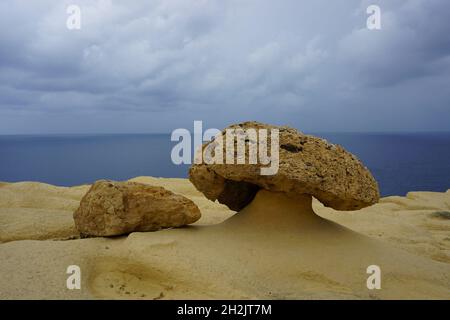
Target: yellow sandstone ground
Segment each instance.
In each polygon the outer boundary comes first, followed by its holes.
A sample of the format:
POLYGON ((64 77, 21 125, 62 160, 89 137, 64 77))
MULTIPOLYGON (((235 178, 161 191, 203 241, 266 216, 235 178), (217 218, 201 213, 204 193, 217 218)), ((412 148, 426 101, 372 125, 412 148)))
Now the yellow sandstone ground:
POLYGON ((198 298, 325 299, 414 299, 419 298, 450 299, 450 190, 445 193, 423 192, 411 192, 405 197, 386 197, 374 206, 353 212, 336 212, 313 200, 313 209, 318 215, 296 221, 296 207, 287 203, 282 196, 260 192, 254 202, 237 215, 222 205, 209 201, 185 179, 140 177, 131 180, 161 186, 190 198, 198 205, 203 217, 192 226, 144 233, 133 233, 124 237, 79 239, 74 227, 72 215, 89 186, 59 187, 34 182, 0 183, 0 299, 77 299, 81 298, 156 299, 198 298), (372 264, 380 265, 382 274, 382 289, 369 291, 366 286, 366 267, 372 264), (82 273, 82 290, 68 290, 66 286, 66 270, 69 265, 79 265, 82 273))

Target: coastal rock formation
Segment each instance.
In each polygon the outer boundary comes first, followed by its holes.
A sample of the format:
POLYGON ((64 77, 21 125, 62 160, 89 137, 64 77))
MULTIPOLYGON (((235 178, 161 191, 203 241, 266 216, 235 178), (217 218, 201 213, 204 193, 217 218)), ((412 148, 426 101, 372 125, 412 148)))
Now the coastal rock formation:
POLYGON ((450 212, 450 192, 411 192, 407 195, 382 198, 380 202, 357 212, 338 212, 313 199, 312 209, 324 219, 315 219, 311 213, 305 220, 301 216, 304 207, 297 207, 300 201, 290 202, 285 195, 261 190, 246 212, 236 213, 217 202, 209 201, 186 179, 139 177, 131 181, 161 187, 191 199, 201 210, 203 216, 194 224, 199 228, 177 228, 156 232, 136 232, 121 238, 98 237, 86 239, 72 238, 73 213, 90 186, 60 187, 34 182, 7 183, 0 186, 0 243, 0 279, 0 299, 288 299, 450 299, 450 221, 443 212, 450 212), (373 263, 382 267, 382 290, 368 290, 366 267, 373 263), (66 290, 65 285, 68 276, 64 271, 74 263, 82 269, 81 290, 66 290), (299 220, 296 224, 288 215, 299 220), (270 209, 279 214, 271 216, 270 209), (225 223, 234 217, 239 219, 225 223))
MULTIPOLYGON (((243 129, 244 133, 249 129, 268 129, 267 149, 270 150, 270 129, 279 129, 279 168, 277 173, 273 175, 261 175, 259 170, 267 165, 262 165, 260 161, 256 164, 235 164, 200 163, 192 166, 189 173, 189 178, 196 188, 212 201, 217 200, 226 205, 232 210, 239 211, 251 202, 259 190, 263 189, 275 192, 282 192, 292 196, 303 194, 308 194, 314 196, 326 206, 339 210, 355 210, 372 205, 379 200, 379 192, 377 183, 367 168, 352 154, 344 150, 341 146, 332 144, 321 138, 303 134, 295 129, 288 127, 280 127, 254 122, 246 122, 241 124, 231 125, 222 132, 223 137, 226 129, 243 129)), ((250 149, 250 143, 257 143, 247 136, 245 138, 246 150, 250 149)), ((203 144, 203 151, 211 144, 217 144, 216 140, 203 144)), ((235 159, 237 155, 236 141, 234 141, 234 147, 235 159)), ((225 155, 225 142, 223 148, 225 155)))
POLYGON ((79 207, 73 214, 76 227, 82 236, 111 236, 125 234, 136 231, 155 231, 163 228, 178 227, 193 223, 201 217, 199 209, 191 200, 160 187, 133 182, 116 182, 104 180, 100 180, 93 185, 82 199, 79 207))

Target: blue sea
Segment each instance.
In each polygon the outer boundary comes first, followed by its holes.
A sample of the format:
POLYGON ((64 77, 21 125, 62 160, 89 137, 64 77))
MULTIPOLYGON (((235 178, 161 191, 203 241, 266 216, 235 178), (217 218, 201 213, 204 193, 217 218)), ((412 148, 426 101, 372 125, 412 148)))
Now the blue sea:
MULTIPOLYGON (((70 186, 90 183, 99 179, 123 180, 138 176, 175 177, 187 178, 188 165, 174 165, 171 160, 171 149, 177 143, 171 141, 168 134, 113 134, 109 135, 8 135, 0 136, 0 181, 14 182, 19 181, 38 181, 63 186, 70 186)), ((331 142, 339 144, 362 160, 378 181, 382 195, 404 195, 410 191, 445 191, 450 188, 450 133, 410 133, 406 134, 376 133, 313 133, 331 142)))

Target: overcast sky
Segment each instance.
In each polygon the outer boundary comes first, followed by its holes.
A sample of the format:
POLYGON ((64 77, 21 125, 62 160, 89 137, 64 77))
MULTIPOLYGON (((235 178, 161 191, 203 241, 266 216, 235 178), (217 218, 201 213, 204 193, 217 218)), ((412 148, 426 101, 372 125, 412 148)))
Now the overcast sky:
POLYGON ((342 0, 338 1, 260 0, 136 0, 132 1, 92 0, 36 0, 32 1, 2 0, 0 4, 0 133, 91 133, 170 132, 178 127, 192 128, 194 120, 203 120, 205 127, 222 128, 232 123, 248 120, 291 125, 303 131, 450 131, 450 0, 342 0), (368 30, 366 26, 366 9, 371 3, 381 7, 381 30, 368 30), (67 7, 70 3, 81 7, 81 30, 70 30, 66 27, 67 7))

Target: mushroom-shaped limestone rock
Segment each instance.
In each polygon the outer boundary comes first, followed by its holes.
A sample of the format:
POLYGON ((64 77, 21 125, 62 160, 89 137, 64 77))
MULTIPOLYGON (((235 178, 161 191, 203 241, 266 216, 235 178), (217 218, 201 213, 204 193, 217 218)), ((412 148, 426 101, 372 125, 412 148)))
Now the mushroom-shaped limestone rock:
MULTIPOLYGON (((238 211, 247 206, 261 189, 283 195, 283 201, 287 201, 311 203, 311 196, 315 197, 326 206, 339 210, 356 210, 376 203, 379 199, 379 192, 377 183, 367 168, 353 155, 345 150, 341 146, 332 144, 321 138, 303 134, 295 129, 288 127, 280 127, 254 122, 246 122, 230 126, 223 131, 221 137, 224 141, 220 145, 218 137, 202 146, 203 153, 208 149, 213 150, 218 146, 223 147, 223 154, 226 154, 226 129, 233 129, 239 131, 245 142, 245 150, 249 151, 252 143, 257 146, 261 141, 257 142, 248 135, 249 129, 255 129, 257 133, 262 129, 266 129, 268 139, 266 147, 270 154, 271 146, 271 129, 278 129, 279 135, 279 168, 277 173, 273 175, 262 175, 260 169, 266 166, 257 161, 257 164, 249 164, 248 158, 245 164, 209 163, 194 164, 189 170, 189 178, 196 188, 212 201, 216 200, 233 210, 238 211), (208 148, 211 143, 217 144, 208 148)), ((238 155, 237 143, 238 139, 234 139, 235 160, 238 155)))
POLYGON ((199 209, 191 200, 160 187, 133 182, 117 182, 101 180, 94 183, 81 201, 79 207, 74 213, 75 226, 82 236, 112 236, 130 233, 136 231, 155 231, 163 228, 178 227, 193 223, 201 217, 199 209))

